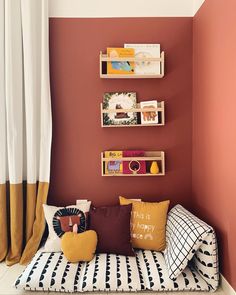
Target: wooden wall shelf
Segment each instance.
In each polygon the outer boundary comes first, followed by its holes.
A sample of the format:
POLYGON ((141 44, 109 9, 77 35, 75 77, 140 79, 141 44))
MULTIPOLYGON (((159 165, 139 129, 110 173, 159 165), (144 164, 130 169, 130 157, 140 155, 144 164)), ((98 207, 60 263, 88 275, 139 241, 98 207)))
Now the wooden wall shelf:
POLYGON ((144 108, 146 109, 140 108, 140 103, 137 103, 137 108, 129 109, 120 109, 107 110, 103 109, 103 103, 100 104, 101 112, 101 127, 105 128, 109 128, 116 127, 114 128, 121 127, 153 127, 164 126, 165 124, 165 106, 164 101, 160 101, 162 102, 158 102, 158 107, 156 108, 144 108), (131 112, 135 112, 139 113, 144 112, 148 112, 148 111, 152 112, 153 111, 157 111, 158 113, 158 117, 160 121, 160 123, 146 124, 140 124, 142 123, 134 124, 125 124, 109 125, 105 125, 104 122, 104 114, 113 113, 118 113, 131 112))
POLYGON ((114 157, 110 158, 106 158, 105 156, 105 152, 101 152, 101 168, 102 176, 152 176, 164 176, 165 174, 165 153, 162 151, 145 151, 145 155, 141 157, 122 157, 116 158, 114 157), (157 161, 158 165, 158 166, 160 170, 158 174, 152 174, 149 172, 144 173, 146 174, 137 174, 139 173, 132 174, 116 173, 106 174, 105 172, 105 168, 106 162, 110 162, 111 161, 123 161, 121 162, 128 161, 146 161, 147 167, 148 171, 149 170, 150 164, 152 161, 157 161))
POLYGON ((120 79, 127 78, 131 79, 140 78, 163 78, 164 76, 164 59, 165 61, 164 55, 164 51, 161 52, 161 57, 159 58, 141 58, 129 57, 123 58, 119 57, 115 58, 108 57, 107 54, 102 54, 104 53, 100 52, 100 78, 111 79, 120 79), (128 61, 132 62, 149 61, 160 61, 160 67, 161 73, 157 75, 145 74, 142 75, 138 74, 108 74, 103 72, 103 64, 110 61, 128 61))

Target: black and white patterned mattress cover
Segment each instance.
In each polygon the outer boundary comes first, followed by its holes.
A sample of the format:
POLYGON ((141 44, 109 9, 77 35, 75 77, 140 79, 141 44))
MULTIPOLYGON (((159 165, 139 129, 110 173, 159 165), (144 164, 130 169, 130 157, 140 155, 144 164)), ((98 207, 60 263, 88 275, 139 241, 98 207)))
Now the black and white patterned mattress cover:
POLYGON ((189 266, 173 281, 169 278, 167 269, 164 258, 163 253, 152 251, 136 250, 136 257, 128 257, 119 255, 97 254, 91 262, 85 263, 69 263, 62 253, 47 253, 38 251, 34 258, 15 282, 15 287, 19 289, 43 291, 78 292, 105 291, 131 291, 135 292, 140 291, 209 291, 211 288, 193 267, 189 266))

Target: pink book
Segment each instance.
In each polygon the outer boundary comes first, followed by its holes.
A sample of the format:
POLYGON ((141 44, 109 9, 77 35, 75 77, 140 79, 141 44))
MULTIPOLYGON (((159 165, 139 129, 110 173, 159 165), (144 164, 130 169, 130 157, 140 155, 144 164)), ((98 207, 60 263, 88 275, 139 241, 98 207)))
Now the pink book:
POLYGON ((146 174, 146 163, 145 161, 135 160, 135 157, 143 157, 145 153, 141 150, 131 150, 127 151, 123 151, 123 157, 134 157, 134 160, 132 161, 123 161, 123 174, 146 174))

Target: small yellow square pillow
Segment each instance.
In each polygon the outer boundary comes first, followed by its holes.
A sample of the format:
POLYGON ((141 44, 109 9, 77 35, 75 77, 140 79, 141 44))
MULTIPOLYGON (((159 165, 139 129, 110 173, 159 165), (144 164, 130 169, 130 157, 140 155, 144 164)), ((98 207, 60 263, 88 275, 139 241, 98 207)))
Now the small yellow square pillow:
POLYGON ((165 249, 166 245, 166 228, 167 214, 170 201, 169 200, 160 202, 150 202, 134 201, 127 199, 123 197, 119 197, 120 205, 132 204, 131 227, 132 246, 135 248, 140 248, 140 249, 161 251, 165 249))

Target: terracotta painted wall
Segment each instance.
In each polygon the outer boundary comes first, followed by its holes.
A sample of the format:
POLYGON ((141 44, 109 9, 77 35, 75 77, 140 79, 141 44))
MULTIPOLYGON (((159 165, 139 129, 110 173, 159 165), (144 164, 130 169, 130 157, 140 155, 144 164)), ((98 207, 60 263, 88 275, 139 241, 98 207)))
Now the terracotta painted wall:
POLYGON ((235 56, 236 50, 236 0, 207 0, 194 18, 193 25, 194 46, 193 99, 193 198, 195 202, 195 212, 215 227, 217 231, 220 247, 221 269, 223 274, 236 290, 236 253, 235 249, 236 241, 236 175, 235 171, 236 163, 236 60, 235 56))
POLYGON ((115 204, 119 194, 131 197, 141 196, 146 200, 153 200, 171 199, 172 204, 181 203, 187 206, 191 203, 191 181, 192 101, 192 18, 134 18, 94 19, 50 18, 50 53, 51 81, 53 116, 53 137, 51 183, 49 197, 49 204, 64 205, 74 203, 77 198, 87 198, 93 201, 95 205, 115 204), (104 50, 109 46, 122 46, 125 42, 146 43, 160 43, 166 54, 166 75, 165 79, 105 80, 99 78, 99 51, 104 50), (100 104, 105 91, 136 91, 139 99, 147 100, 152 99, 164 99, 166 103, 166 126, 162 127, 102 129, 100 125, 100 104), (167 174, 163 177, 101 177, 100 156, 101 151, 110 149, 131 149, 162 150, 166 151, 166 166, 167 174))

